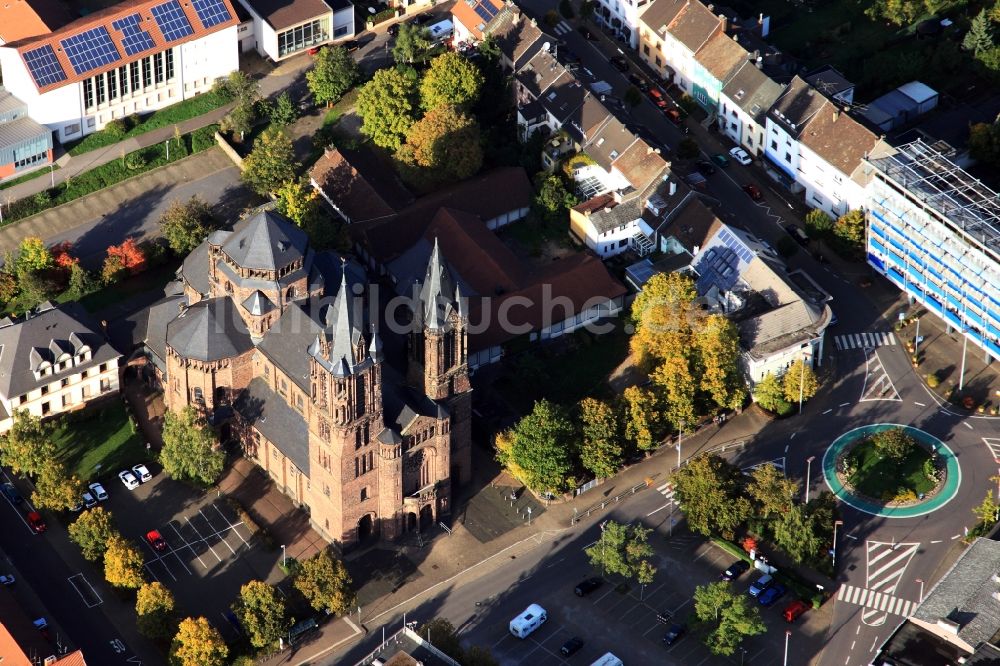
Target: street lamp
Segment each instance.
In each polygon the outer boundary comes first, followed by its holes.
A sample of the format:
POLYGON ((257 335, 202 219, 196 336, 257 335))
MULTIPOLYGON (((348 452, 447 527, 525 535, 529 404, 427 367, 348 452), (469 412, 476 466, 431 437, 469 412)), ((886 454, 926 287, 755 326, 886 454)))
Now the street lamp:
POLYGON ((924 592, 924 581, 921 579, 916 579, 915 582, 919 583, 920 587, 919 596, 919 600, 918 604, 923 602, 924 592))
POLYGON ((677 467, 680 471, 681 463, 681 447, 682 443, 683 431, 685 424, 685 420, 681 419, 679 423, 679 430, 678 441, 676 446, 677 454, 677 467))
POLYGON ((787 666, 788 662, 788 657, 789 639, 792 633, 790 630, 786 630, 785 638, 784 659, 784 663, 783 661, 784 666, 787 666))
POLYGON ((286 547, 285 545, 281 545, 282 553, 283 554, 282 565, 284 568, 286 565, 286 547))
POLYGON ((815 457, 816 456, 810 456, 807 460, 807 473, 805 485, 805 504, 808 504, 809 500, 809 488, 811 480, 811 464, 815 457))
POLYGON ((833 541, 833 546, 831 550, 832 563, 831 564, 835 572, 836 557, 837 537, 837 530, 838 526, 843 525, 843 520, 837 520, 834 522, 833 541))

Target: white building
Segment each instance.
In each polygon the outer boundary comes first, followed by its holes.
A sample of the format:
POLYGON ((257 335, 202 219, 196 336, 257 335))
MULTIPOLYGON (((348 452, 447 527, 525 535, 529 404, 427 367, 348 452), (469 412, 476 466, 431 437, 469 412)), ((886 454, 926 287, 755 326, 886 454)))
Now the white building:
POLYGON ((713 97, 704 90, 706 80, 711 78, 694 56, 717 34, 726 31, 728 22, 724 15, 717 15, 708 7, 695 0, 658 0, 647 7, 640 17, 640 56, 665 79, 676 84, 701 103, 713 97))
POLYGON ((764 149, 765 121, 768 110, 781 94, 783 86, 775 82, 756 66, 756 62, 745 61, 732 77, 728 80, 720 93, 719 124, 724 134, 744 148, 752 155, 761 155, 764 149))
POLYGON ((238 69, 237 15, 229 0, 151 0, 120 4, 78 19, 56 30, 11 42, 0 47, 0 63, 5 87, 28 106, 30 117, 53 130, 61 141, 74 140, 102 128, 108 121, 138 113, 148 113, 210 90, 216 79, 238 69))
POLYGON ((274 61, 278 61, 337 40, 347 39, 356 33, 354 5, 347 0, 253 0, 238 0, 252 17, 254 45, 258 53, 274 61))
POLYGON ((452 8, 453 37, 455 45, 463 42, 470 43, 477 43, 483 39, 486 27, 496 18, 504 7, 502 0, 456 0, 452 8))
POLYGON ((633 49, 637 47, 639 40, 639 16, 650 3, 650 0, 599 0, 595 3, 593 17, 598 22, 608 27, 633 49))

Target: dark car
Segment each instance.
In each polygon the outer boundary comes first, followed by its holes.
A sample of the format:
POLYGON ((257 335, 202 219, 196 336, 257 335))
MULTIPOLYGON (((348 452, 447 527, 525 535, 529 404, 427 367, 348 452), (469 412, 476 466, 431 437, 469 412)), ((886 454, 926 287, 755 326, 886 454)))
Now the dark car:
POLYGON ((729 158, 725 155, 721 153, 716 153, 711 156, 712 161, 722 168, 728 168, 730 162, 729 158))
POLYGON ((684 635, 686 628, 683 624, 672 624, 663 638, 664 645, 672 646, 684 635))
POLYGON ((23 500, 23 499, 15 487, 10 483, 3 483, 2 490, 3 494, 14 504, 20 504, 23 500))
POLYGON ((647 92, 650 88, 649 84, 643 77, 636 73, 629 73, 628 78, 629 82, 636 87, 642 92, 647 92))
POLYGON ((560 49, 558 53, 562 56, 562 62, 569 64, 578 64, 582 61, 579 55, 572 51, 564 48, 565 49, 560 49))
POLYGON ((724 581, 731 581, 738 578, 749 569, 749 563, 744 560, 739 560, 730 565, 725 571, 720 574, 720 579, 724 581))
POLYGON ((681 125, 684 119, 684 116, 679 109, 673 108, 664 110, 668 119, 676 125, 681 125))
POLYGON ((576 637, 572 637, 563 644, 560 649, 560 653, 564 656, 568 657, 574 654, 580 650, 584 644, 583 639, 576 637))
POLYGON ((810 239, 804 230, 800 227, 794 224, 787 224, 785 229, 793 239, 801 245, 804 246, 808 245, 810 239))
POLYGON ((695 167, 698 172, 704 176, 710 176, 716 173, 716 168, 709 162, 703 160, 696 163, 695 167))
POLYGON ((416 15, 413 19, 410 20, 413 24, 422 26, 432 22, 436 20, 435 16, 428 12, 427 12, 416 15))
POLYGON ((620 72, 624 73, 629 71, 629 66, 628 62, 626 58, 622 56, 615 56, 610 59, 611 65, 620 72))
POLYGON ((577 29, 580 34, 587 39, 595 42, 598 38, 594 32, 589 29, 582 26, 577 29))
POLYGON ((375 35, 373 34, 357 39, 348 40, 339 44, 339 46, 343 46, 348 52, 354 52, 375 40, 375 35))
POLYGON ((400 22, 392 25, 387 29, 387 34, 393 37, 399 35, 400 27, 404 22, 400 22))
POLYGON ((760 189, 757 185, 751 183, 743 186, 743 191, 754 201, 761 201, 763 197, 762 193, 760 189))
POLYGON ((41 515, 36 511, 32 511, 26 514, 27 521, 31 529, 36 533, 41 533, 46 531, 47 527, 41 515))
POLYGON ((785 594, 788 590, 784 586, 778 583, 775 583, 763 591, 759 596, 758 600, 761 605, 767 607, 771 606, 785 594))
POLYGON ((593 577, 585 580, 580 583, 575 587, 574 592, 577 596, 582 597, 587 595, 600 588, 603 584, 603 579, 597 577, 593 577))

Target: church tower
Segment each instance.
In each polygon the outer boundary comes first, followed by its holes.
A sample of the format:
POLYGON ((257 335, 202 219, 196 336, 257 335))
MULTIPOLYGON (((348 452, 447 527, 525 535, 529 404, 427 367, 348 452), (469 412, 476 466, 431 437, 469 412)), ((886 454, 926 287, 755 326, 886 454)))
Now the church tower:
POLYGON ((463 485, 471 481, 471 388, 468 365, 468 320, 465 302, 457 281, 442 257, 436 238, 422 285, 410 337, 409 379, 412 385, 422 389, 427 397, 445 406, 450 414, 451 466, 450 475, 456 485, 463 485))

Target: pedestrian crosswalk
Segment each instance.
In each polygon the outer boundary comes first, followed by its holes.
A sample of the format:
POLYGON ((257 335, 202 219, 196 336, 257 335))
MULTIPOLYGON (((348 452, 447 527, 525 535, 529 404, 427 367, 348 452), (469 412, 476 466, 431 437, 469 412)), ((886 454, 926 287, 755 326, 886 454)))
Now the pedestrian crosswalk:
POLYGON ((897 340, 892 332, 874 332, 872 333, 846 334, 834 336, 834 342, 838 350, 843 350, 867 348, 871 348, 883 346, 892 346, 897 344, 897 340))
POLYGON ((881 593, 871 589, 867 589, 845 584, 840 587, 837 596, 837 600, 857 605, 883 613, 899 615, 905 618, 910 616, 919 604, 885 593, 881 593))
POLYGON ((667 482, 657 487, 656 490, 661 494, 669 501, 674 501, 674 494, 673 483, 667 482))
POLYGON ((566 21, 560 21, 553 29, 557 36, 560 36, 568 33, 572 31, 572 29, 566 21))

